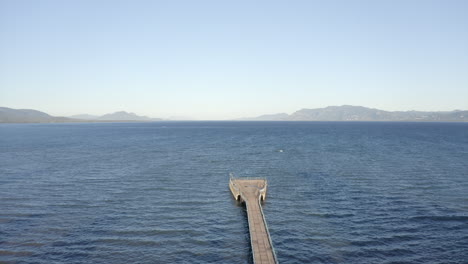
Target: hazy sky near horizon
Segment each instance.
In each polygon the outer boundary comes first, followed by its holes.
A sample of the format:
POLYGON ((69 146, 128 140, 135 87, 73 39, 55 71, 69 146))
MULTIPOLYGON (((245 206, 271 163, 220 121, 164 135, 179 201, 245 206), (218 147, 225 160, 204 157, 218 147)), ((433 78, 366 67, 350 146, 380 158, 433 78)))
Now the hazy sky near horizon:
POLYGON ((291 113, 302 108, 313 108, 344 104, 359 105, 387 110, 439 110, 468 109, 468 1, 443 0, 367 1, 215 1, 115 1, 50 1, 0 0, 0 106, 37 109, 53 115, 102 114, 123 110, 154 117, 184 116, 200 119, 225 119, 283 112, 291 113))

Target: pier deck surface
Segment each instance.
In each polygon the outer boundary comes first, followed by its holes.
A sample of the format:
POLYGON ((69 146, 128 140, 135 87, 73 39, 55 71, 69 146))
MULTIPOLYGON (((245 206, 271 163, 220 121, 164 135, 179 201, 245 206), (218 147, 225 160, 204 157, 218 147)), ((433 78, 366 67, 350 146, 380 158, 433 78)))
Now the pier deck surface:
POLYGON ((230 188, 235 198, 244 202, 247 209, 250 236, 254 262, 256 264, 273 264, 277 263, 276 258, 267 226, 265 220, 260 202, 261 199, 265 199, 266 193, 267 183, 265 179, 252 179, 232 178, 230 181, 230 188))

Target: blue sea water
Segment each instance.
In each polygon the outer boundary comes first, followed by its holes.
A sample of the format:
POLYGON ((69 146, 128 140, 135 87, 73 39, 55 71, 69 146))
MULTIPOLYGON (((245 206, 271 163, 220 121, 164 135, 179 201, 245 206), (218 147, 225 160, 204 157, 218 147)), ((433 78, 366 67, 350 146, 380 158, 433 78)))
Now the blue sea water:
POLYGON ((468 263, 468 123, 273 122, 158 122, 152 123, 60 124, 0 124, 0 263, 252 263, 245 208, 235 202, 228 188, 229 172, 237 176, 268 177, 269 185, 264 211, 280 263, 468 263))

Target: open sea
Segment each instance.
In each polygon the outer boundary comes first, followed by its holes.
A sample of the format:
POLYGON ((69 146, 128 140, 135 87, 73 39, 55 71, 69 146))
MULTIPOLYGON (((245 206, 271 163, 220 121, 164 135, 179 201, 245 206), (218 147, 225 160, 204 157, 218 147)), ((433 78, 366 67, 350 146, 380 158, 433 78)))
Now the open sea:
POLYGON ((275 249, 280 263, 445 263, 468 263, 468 123, 314 122, 157 122, 153 123, 25 124, 0 124, 0 263, 217 263, 252 263, 246 209, 234 200, 228 187, 229 172, 241 177, 268 177, 269 188, 263 208, 275 249))

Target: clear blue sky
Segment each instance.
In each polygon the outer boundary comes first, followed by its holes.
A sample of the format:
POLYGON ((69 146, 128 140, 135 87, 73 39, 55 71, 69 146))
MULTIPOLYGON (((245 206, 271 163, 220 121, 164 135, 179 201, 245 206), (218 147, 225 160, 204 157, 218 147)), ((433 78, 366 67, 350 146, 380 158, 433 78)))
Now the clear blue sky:
POLYGON ((0 0, 0 106, 37 109, 54 115, 101 114, 122 110, 155 117, 188 116, 200 119, 223 119, 282 112, 290 113, 302 108, 312 108, 344 104, 359 105, 387 110, 441 110, 468 109, 468 1, 439 0, 401 1, 294 1, 179 1, 175 0, 161 1, 46 1, 0 0))

